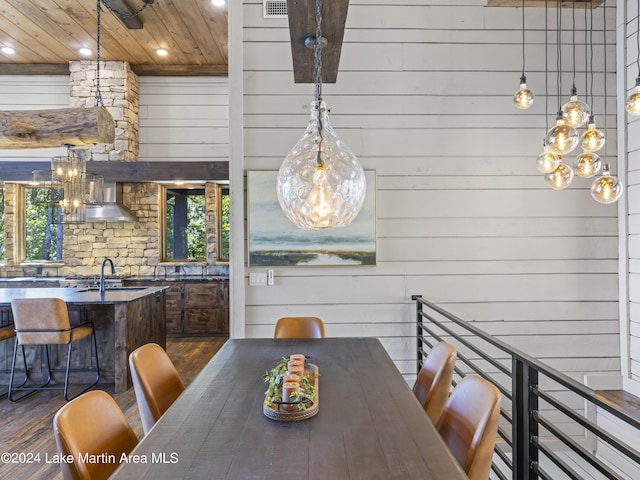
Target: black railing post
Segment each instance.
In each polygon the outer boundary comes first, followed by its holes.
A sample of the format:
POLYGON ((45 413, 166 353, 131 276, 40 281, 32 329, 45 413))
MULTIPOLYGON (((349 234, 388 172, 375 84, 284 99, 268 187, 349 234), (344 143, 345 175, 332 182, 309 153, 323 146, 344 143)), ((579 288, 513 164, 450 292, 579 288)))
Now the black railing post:
POLYGON ((417 326, 417 374, 419 374, 423 362, 422 347, 422 326, 423 322, 422 309, 422 303, 416 299, 423 297, 420 295, 413 295, 412 299, 416 304, 417 326))
POLYGON ((531 439, 538 436, 538 426, 533 417, 532 412, 538 411, 538 399, 533 391, 538 383, 538 371, 520 359, 513 357, 513 363, 512 390, 513 394, 512 409, 513 469, 512 468, 513 480, 536 480, 538 477, 533 467, 538 461, 538 451, 531 439))

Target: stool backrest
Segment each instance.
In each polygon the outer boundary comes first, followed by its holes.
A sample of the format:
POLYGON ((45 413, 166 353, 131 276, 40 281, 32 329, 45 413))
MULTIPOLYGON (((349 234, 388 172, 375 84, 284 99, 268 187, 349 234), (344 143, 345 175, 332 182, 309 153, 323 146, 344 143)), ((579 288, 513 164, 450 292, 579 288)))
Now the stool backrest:
POLYGON ((25 345, 30 344, 67 344, 71 341, 70 322, 66 303, 61 298, 15 298, 11 302, 14 324, 19 344, 25 345))

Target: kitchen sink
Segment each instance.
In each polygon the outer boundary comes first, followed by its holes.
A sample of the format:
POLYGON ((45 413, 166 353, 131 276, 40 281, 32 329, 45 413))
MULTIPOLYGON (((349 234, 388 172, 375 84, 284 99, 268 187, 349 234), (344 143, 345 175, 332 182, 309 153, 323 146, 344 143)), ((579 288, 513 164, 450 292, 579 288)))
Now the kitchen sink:
MULTIPOLYGON (((105 287, 105 292, 124 291, 133 292, 145 290, 148 287, 105 287)), ((90 292, 99 291, 99 287, 95 286, 96 287, 91 287, 74 290, 77 293, 86 292, 90 292)))

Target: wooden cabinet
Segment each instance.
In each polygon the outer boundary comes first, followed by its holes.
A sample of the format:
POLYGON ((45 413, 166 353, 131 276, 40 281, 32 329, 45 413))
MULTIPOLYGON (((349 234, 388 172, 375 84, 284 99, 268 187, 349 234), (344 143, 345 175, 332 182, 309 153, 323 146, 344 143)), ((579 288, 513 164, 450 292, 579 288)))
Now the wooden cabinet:
POLYGON ((173 281, 141 280, 125 280, 126 286, 169 286, 166 292, 166 307, 167 335, 207 335, 228 337, 229 331, 229 284, 228 279, 193 280, 186 279, 173 281))

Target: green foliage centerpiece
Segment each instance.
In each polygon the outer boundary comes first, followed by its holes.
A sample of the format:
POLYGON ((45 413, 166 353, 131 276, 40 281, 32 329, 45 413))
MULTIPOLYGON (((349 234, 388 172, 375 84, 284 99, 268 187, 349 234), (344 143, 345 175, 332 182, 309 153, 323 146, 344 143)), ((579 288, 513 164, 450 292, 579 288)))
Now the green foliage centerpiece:
POLYGON ((268 385, 263 406, 263 413, 270 418, 278 420, 295 421, 308 418, 316 414, 318 410, 318 379, 319 375, 317 366, 307 362, 304 369, 304 374, 299 378, 295 389, 286 388, 292 384, 286 383, 285 377, 290 374, 288 366, 289 358, 283 357, 275 367, 265 372, 262 377, 268 385), (283 399, 283 390, 289 393, 289 398, 283 399))

